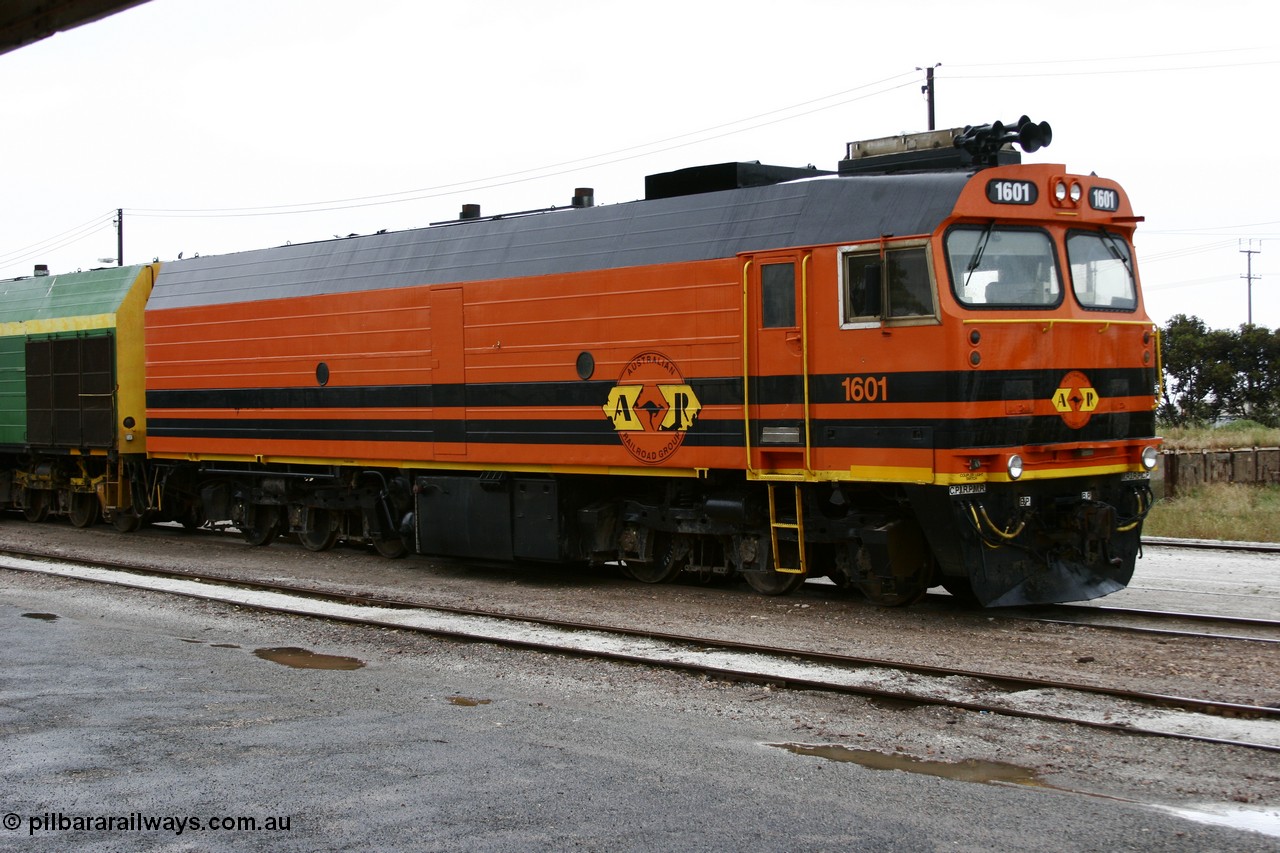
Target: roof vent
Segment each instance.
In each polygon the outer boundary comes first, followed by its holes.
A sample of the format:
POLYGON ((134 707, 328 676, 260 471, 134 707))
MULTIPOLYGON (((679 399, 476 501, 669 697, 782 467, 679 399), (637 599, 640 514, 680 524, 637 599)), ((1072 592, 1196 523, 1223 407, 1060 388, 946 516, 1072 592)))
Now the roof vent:
POLYGON ((594 206, 594 192, 593 188, 576 188, 572 200, 572 206, 575 208, 588 208, 594 206))
POLYGON ((34 267, 34 276, 39 277, 49 276, 49 270, 47 264, 36 264, 34 267))
POLYGON ((734 162, 692 167, 675 171, 647 176, 645 180, 646 200, 653 200, 727 190, 767 186, 793 180, 832 174, 811 167, 803 168, 765 165, 757 162, 734 162))
POLYGON ((470 203, 462 206, 459 218, 462 220, 468 220, 479 219, 481 215, 481 205, 470 203))

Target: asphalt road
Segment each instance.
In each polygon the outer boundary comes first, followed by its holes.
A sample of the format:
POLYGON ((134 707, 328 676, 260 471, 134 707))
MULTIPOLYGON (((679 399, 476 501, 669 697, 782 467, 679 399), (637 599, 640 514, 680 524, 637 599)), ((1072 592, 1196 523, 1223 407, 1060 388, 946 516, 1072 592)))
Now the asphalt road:
POLYGON ((805 741, 804 704, 816 698, 602 663, 555 658, 287 617, 262 615, 217 605, 5 573, 0 574, 0 767, 0 846, 6 849, 161 850, 273 849, 574 850, 1232 850, 1274 850, 1275 837, 1194 822, 1137 804, 1027 785, 983 784, 910 772, 888 772, 771 746, 805 741), (267 650, 281 647, 334 656, 309 663, 347 668, 298 668, 303 652, 276 663, 267 650))

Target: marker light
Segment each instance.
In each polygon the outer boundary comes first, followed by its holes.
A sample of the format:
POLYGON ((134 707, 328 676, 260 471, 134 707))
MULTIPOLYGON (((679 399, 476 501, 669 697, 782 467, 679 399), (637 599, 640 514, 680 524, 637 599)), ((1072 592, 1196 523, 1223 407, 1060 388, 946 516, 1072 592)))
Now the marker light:
POLYGON ((1011 480, 1017 480, 1023 475, 1023 461, 1020 455, 1014 454, 1009 457, 1007 464, 1007 471, 1011 480))
POLYGON ((1149 471, 1155 469, 1158 458, 1158 452, 1156 448, 1151 445, 1143 449, 1141 456, 1141 462, 1144 468, 1149 471))

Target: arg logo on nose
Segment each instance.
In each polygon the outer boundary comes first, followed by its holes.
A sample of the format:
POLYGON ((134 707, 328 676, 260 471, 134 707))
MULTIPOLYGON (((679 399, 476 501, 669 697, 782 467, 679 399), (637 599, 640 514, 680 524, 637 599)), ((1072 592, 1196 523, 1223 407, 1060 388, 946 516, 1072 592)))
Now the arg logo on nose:
POLYGON ((625 367, 602 408, 623 444, 634 457, 645 464, 659 464, 671 456, 682 444, 685 434, 694 424, 702 407, 691 386, 686 383, 672 360, 653 350, 636 355, 625 367))
POLYGON ((1071 371, 1063 377, 1052 398, 1053 405, 1068 426, 1074 429, 1080 429, 1089 422, 1100 401, 1100 397, 1088 378, 1080 371, 1071 371))

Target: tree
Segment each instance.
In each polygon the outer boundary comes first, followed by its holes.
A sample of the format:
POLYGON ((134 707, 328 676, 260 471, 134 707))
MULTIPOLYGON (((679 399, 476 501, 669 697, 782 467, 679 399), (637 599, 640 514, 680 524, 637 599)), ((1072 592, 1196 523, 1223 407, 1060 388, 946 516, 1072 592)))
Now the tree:
POLYGON ((1172 318, 1162 332, 1162 354, 1165 377, 1164 389, 1158 416, 1164 422, 1175 425, 1208 424, 1225 417, 1249 418, 1269 426, 1280 426, 1280 330, 1273 332, 1263 327, 1245 324, 1237 331, 1208 329, 1201 318, 1179 314, 1172 318))

